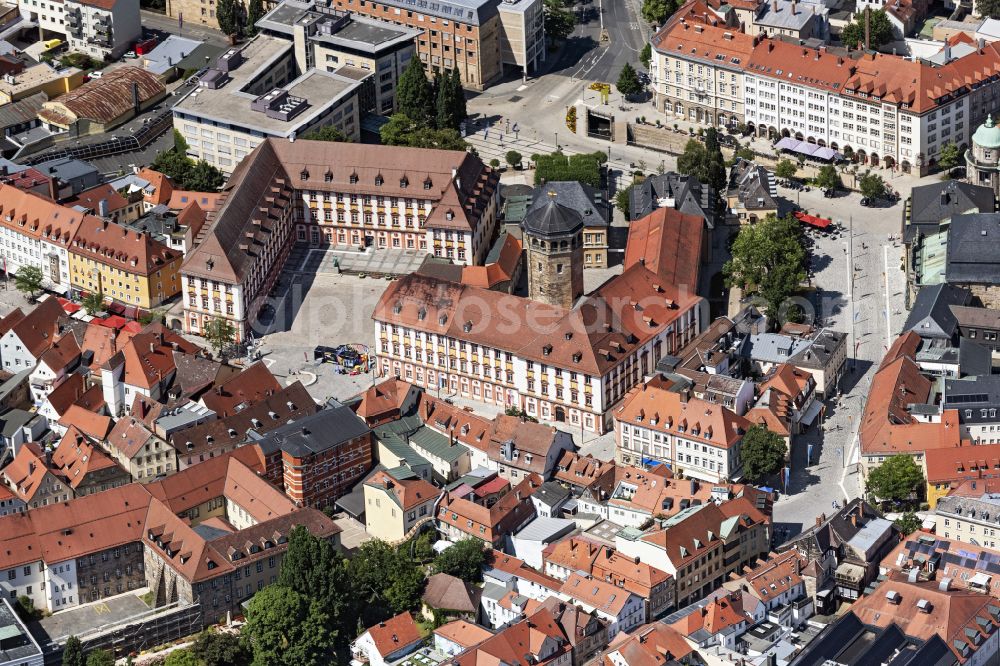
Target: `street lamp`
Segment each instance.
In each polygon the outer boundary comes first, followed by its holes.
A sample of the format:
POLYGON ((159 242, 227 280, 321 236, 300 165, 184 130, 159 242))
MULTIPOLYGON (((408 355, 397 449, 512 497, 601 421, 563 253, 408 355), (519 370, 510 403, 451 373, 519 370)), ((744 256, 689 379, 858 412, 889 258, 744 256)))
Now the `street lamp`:
POLYGON ((555 137, 556 151, 560 150, 559 149, 558 134, 557 130, 556 132, 554 132, 555 137))

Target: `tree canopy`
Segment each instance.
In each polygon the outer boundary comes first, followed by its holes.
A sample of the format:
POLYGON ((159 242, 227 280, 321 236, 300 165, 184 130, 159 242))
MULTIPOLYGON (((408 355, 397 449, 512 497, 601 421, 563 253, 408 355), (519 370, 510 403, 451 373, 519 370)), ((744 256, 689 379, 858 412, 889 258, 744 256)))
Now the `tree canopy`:
POLYGON ((469 538, 458 542, 440 553, 434 560, 433 567, 437 573, 443 573, 457 577, 469 583, 476 583, 482 580, 482 572, 481 568, 485 560, 485 553, 482 541, 473 538, 469 538))
POLYGON ((779 472, 784 464, 787 447, 783 438, 759 424, 753 424, 747 430, 743 437, 740 452, 744 476, 753 482, 759 482, 779 472))
POLYGON ((643 47, 640 53, 639 57, 640 61, 646 70, 649 70, 652 59, 652 54, 651 43, 647 42, 643 47))
POLYGON ((263 4, 263 0, 248 0, 247 5, 247 14, 245 34, 250 35, 256 35, 258 30, 255 24, 264 16, 265 12, 263 4))
POLYGON ((251 655, 246 645, 243 644, 237 635, 230 633, 206 630, 202 632, 189 649, 203 662, 203 666, 243 666, 251 660, 251 655))
MULTIPOLYGON (((893 40, 893 27, 884 9, 870 11, 870 47, 874 49, 893 40)), ((863 48, 864 44, 865 28, 864 11, 856 13, 853 21, 845 26, 841 34, 841 40, 844 45, 853 48, 863 48)))
POLYGON ((633 183, 626 188, 618 190, 615 195, 615 205, 623 214, 626 220, 630 220, 630 196, 632 189, 635 185, 633 183))
POLYGON ((402 612, 418 606, 425 581, 424 571, 409 558, 407 551, 393 548, 383 541, 376 539, 365 542, 348 562, 347 569, 353 584, 355 601, 360 607, 359 615, 366 627, 402 612))
POLYGON ((109 651, 98 649, 88 653, 86 662, 86 666, 115 666, 115 658, 109 651))
POLYGON ((741 227, 731 249, 732 258, 724 265, 723 271, 729 286, 738 286, 745 290, 755 290, 766 300, 768 314, 772 319, 776 319, 784 302, 799 289, 799 285, 806 277, 805 265, 807 255, 802 243, 802 233, 800 223, 790 216, 780 218, 770 215, 761 222, 741 227))
POLYGON ((282 562, 277 583, 317 601, 329 620, 328 631, 333 635, 344 629, 353 630, 351 582, 347 574, 347 566, 344 559, 327 540, 318 538, 303 526, 297 526, 290 532, 288 549, 282 562))
POLYGON ((81 641, 75 635, 71 635, 67 640, 63 651, 62 662, 62 666, 86 666, 86 664, 81 641))
POLYGON ((252 666, 322 666, 329 663, 332 641, 327 628, 329 620, 317 601, 281 585, 272 584, 257 592, 252 598, 246 609, 246 622, 241 633, 252 648, 253 655, 252 666))
POLYGON ((894 520, 894 523, 901 532, 905 535, 911 534, 921 528, 922 522, 919 516, 912 512, 905 512, 894 520))
POLYGON ((996 19, 1000 18, 1000 0, 978 0, 975 4, 977 13, 985 17, 996 19))
POLYGON ((794 178, 798 170, 798 166, 792 161, 786 158, 779 161, 775 168, 775 174, 778 178, 787 179, 794 178))
POLYGON ((218 0, 216 4, 216 18, 220 29, 225 35, 234 36, 241 34, 242 26, 240 20, 241 10, 241 6, 238 0, 218 0))
POLYGON ((203 160, 196 162, 186 155, 188 144, 177 130, 174 130, 174 147, 169 150, 159 153, 149 167, 164 174, 169 177, 177 188, 205 192, 216 191, 225 183, 225 176, 219 169, 203 160))
POLYGON ((639 79, 637 73, 631 64, 627 62, 623 66, 616 84, 617 91, 625 97, 638 94, 644 89, 639 79))
POLYGON ((381 144, 425 148, 434 148, 446 150, 467 150, 467 144, 461 137, 458 131, 451 129, 435 129, 412 119, 402 113, 395 113, 380 129, 381 144))
POLYGON ((686 143, 684 152, 677 158, 678 172, 692 176, 703 183, 710 185, 720 192, 726 187, 726 168, 725 163, 718 140, 717 131, 713 128, 709 128, 706 133, 704 143, 693 138, 686 143))
POLYGON ((164 662, 164 666, 204 666, 201 660, 190 650, 185 648, 180 648, 169 653, 164 662))
POLYGON ((544 0, 543 16, 545 34, 552 42, 564 40, 573 32, 576 22, 574 14, 566 8, 564 0, 544 0))
POLYGON ((434 93, 431 81, 428 79, 424 65, 420 58, 414 55, 399 79, 397 85, 397 105, 398 111, 412 119, 426 119, 431 123, 436 116, 434 93))
POLYGON ((678 8, 681 4, 676 0, 644 0, 641 9, 642 17, 649 23, 653 25, 662 26, 665 22, 678 8))
POLYGON ((920 466, 909 455, 900 454, 888 457, 884 462, 870 471, 866 484, 866 490, 871 497, 881 502, 898 501, 906 501, 918 495, 920 489, 924 484, 924 476, 920 466))
POLYGON ((867 170, 858 180, 858 186, 862 196, 871 199, 878 199, 884 197, 887 192, 887 188, 882 176, 867 170))
POLYGON ((235 341, 236 331, 235 327, 227 320, 221 317, 214 317, 204 326, 203 335, 217 353, 221 352, 222 350, 235 341))
POLYGON ((81 304, 88 314, 92 315, 101 312, 105 309, 105 294, 102 292, 91 292, 82 298, 81 304))
POLYGON ((824 190, 835 190, 842 187, 841 179, 835 167, 831 165, 826 165, 821 167, 815 179, 816 186, 824 190))
POLYGON ((301 140, 310 140, 336 142, 350 142, 350 138, 345 135, 342 131, 335 127, 327 125, 310 131, 301 136, 301 140))
POLYGON ((448 129, 459 131, 462 123, 467 115, 465 95, 458 69, 454 68, 442 76, 436 97, 436 125, 438 129, 448 129))
POLYGON ((26 293, 32 301, 35 297, 35 294, 42 290, 44 276, 41 268, 37 266, 28 264, 24 264, 18 268, 14 275, 16 290, 26 293))
POLYGON ((534 155, 535 166, 535 185, 540 187, 542 180, 547 182, 562 181, 577 181, 596 188, 601 188, 601 177, 602 165, 607 161, 607 154, 600 152, 587 153, 568 156, 560 152, 547 155, 534 155))
POLYGON ((938 165, 946 174, 959 165, 962 155, 959 147, 953 140, 941 147, 938 156, 938 165))
POLYGON ((520 153, 514 150, 510 150, 505 154, 505 159, 508 165, 515 168, 519 167, 522 163, 523 157, 520 153))

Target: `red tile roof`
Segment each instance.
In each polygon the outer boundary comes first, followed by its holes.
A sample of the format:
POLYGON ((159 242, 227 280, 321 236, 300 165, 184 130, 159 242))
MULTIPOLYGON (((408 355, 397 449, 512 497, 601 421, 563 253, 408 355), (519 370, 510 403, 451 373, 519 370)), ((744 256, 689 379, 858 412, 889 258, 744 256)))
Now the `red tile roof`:
POLYGON ((625 270, 638 262, 660 277, 668 285, 687 285, 692 292, 698 290, 701 259, 701 249, 705 223, 701 217, 684 213, 668 206, 655 210, 647 216, 630 223, 624 261, 625 270))
POLYGON ((225 418, 280 391, 282 387, 263 362, 258 362, 251 365, 238 374, 226 380, 204 394, 201 398, 202 403, 217 414, 218 418, 225 418))
POLYGON ((927 450, 925 454, 926 478, 928 484, 940 484, 968 480, 1000 478, 1000 444, 990 444, 988 445, 964 445, 953 447, 927 450))
POLYGON ((367 631, 380 655, 384 658, 418 642, 422 641, 419 628, 409 612, 405 612, 367 629, 367 631))

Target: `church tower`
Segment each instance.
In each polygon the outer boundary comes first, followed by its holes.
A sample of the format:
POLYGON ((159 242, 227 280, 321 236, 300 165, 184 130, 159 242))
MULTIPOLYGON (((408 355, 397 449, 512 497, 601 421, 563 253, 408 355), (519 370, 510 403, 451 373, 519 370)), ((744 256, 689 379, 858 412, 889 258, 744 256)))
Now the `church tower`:
POLYGON ((578 211, 558 203, 554 192, 550 192, 548 200, 528 213, 522 223, 523 240, 527 250, 527 268, 530 299, 569 309, 583 293, 583 217, 578 211))

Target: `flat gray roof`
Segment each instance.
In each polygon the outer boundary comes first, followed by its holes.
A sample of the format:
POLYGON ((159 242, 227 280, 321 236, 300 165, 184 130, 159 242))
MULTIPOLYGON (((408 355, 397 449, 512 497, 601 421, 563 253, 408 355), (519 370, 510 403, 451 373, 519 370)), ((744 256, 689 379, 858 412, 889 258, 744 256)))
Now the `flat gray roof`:
POLYGON ((175 114, 189 114, 190 116, 259 131, 268 136, 286 138, 303 127, 307 127, 320 115, 332 106, 353 93, 360 83, 334 73, 310 70, 282 88, 289 94, 307 100, 307 109, 287 121, 269 117, 264 113, 251 111, 250 103, 259 96, 241 90, 257 79, 293 46, 292 42, 269 37, 257 37, 242 50, 245 61, 229 74, 231 80, 216 90, 199 86, 174 107, 175 114))

